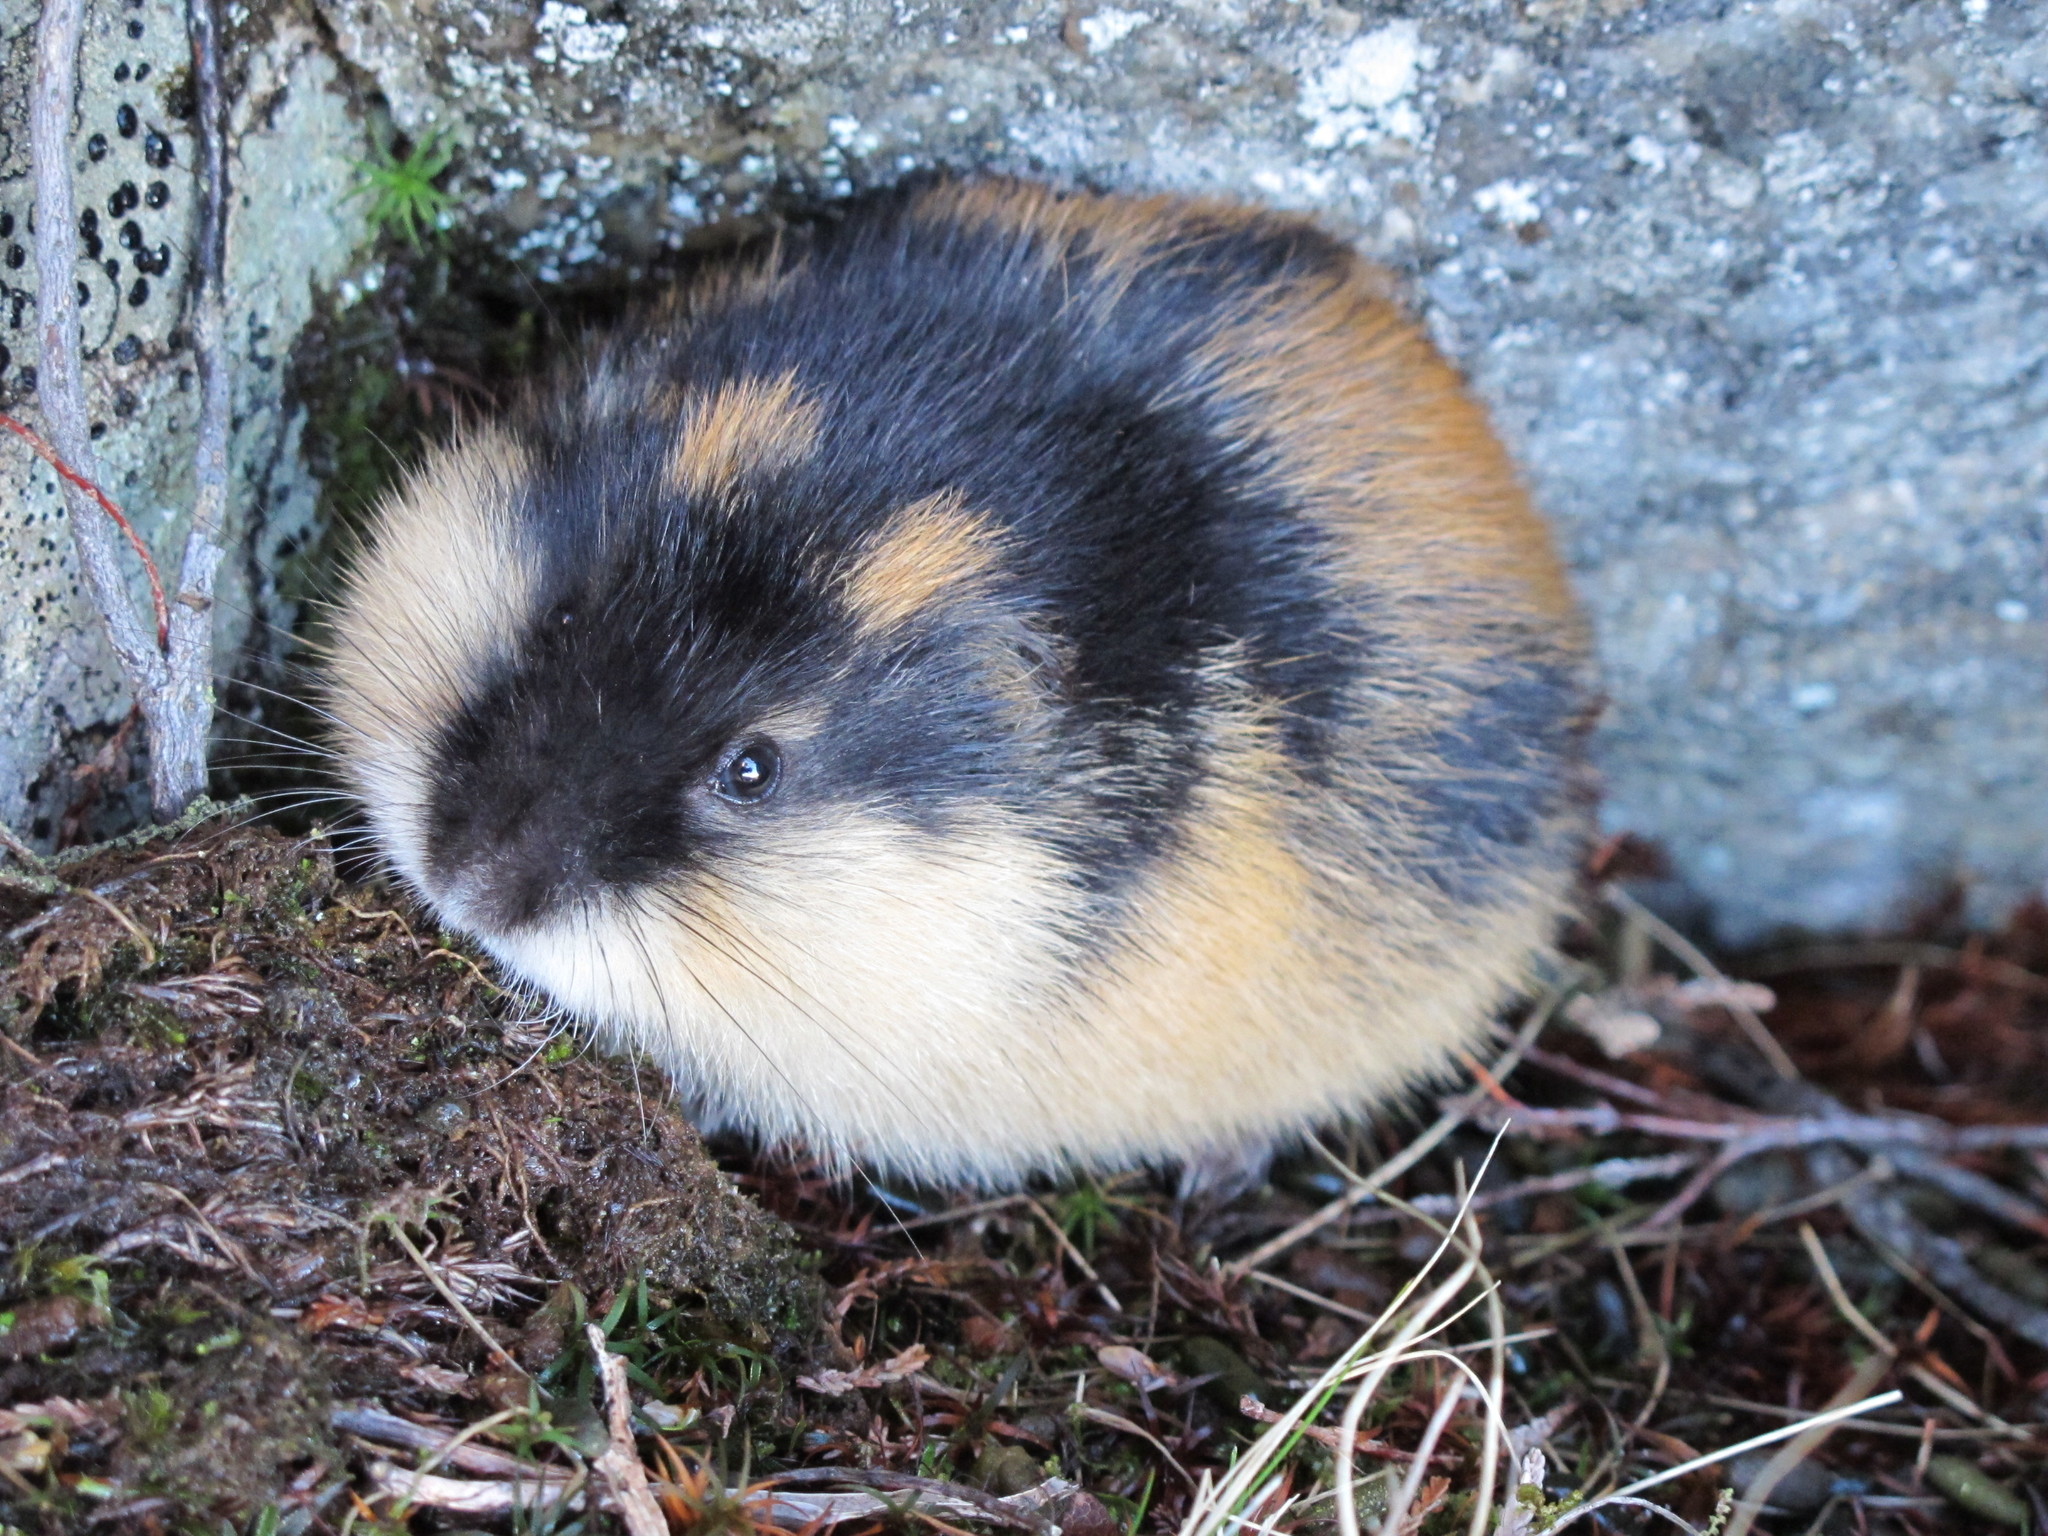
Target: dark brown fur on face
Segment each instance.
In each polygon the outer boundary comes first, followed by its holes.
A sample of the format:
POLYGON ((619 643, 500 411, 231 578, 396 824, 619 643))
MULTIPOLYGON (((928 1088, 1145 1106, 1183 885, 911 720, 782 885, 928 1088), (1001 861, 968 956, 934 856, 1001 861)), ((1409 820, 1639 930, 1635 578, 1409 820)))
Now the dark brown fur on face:
POLYGON ((664 1061, 703 1117, 919 1177, 1003 1182, 1065 1163, 1164 1162, 1256 1151, 1437 1072, 1528 979, 1566 902, 1581 833, 1585 642, 1559 563, 1476 405, 1354 255, 1301 220, 1220 204, 1065 195, 1023 182, 936 183, 859 202, 815 230, 741 257, 599 349, 534 406, 430 459, 389 506, 343 611, 332 680, 350 772, 391 862, 440 913, 578 1014, 664 1061))

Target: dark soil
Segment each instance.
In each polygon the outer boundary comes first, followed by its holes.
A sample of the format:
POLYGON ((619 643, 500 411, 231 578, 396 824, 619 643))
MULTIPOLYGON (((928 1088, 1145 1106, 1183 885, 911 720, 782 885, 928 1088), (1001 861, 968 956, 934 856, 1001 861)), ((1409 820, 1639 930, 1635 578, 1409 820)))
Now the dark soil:
POLYGON ((802 1362, 817 1326, 818 1281, 785 1227, 736 1192, 659 1089, 495 988, 464 949, 373 892, 341 886, 324 843, 212 822, 189 833, 92 851, 31 876, 0 878, 0 1265, 0 1405, 70 1404, 35 1428, 50 1451, 17 1450, 10 1475, 16 1522, 31 1530, 70 1530, 89 1511, 100 1529, 176 1527, 193 1515, 246 1517, 298 1482, 302 1493, 333 1483, 348 1461, 329 1421, 333 1404, 366 1398, 403 1410, 473 1412, 495 1392, 525 1400, 526 1381, 459 1317, 435 1279, 531 1371, 561 1356, 577 1315, 627 1294, 676 1317, 703 1352, 802 1362))

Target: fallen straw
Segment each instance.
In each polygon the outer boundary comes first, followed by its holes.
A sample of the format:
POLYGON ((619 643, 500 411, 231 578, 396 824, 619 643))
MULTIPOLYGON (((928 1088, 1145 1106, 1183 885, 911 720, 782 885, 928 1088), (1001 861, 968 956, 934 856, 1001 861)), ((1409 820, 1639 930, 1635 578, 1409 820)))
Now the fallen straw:
POLYGON ((1671 1467, 1572 1509, 1555 1523, 1541 1528, 1537 1536, 1547 1536, 1612 1503, 1640 1495, 1644 1491, 1763 1447, 1893 1405, 1903 1399, 1903 1392, 1895 1389, 1787 1425, 1671 1467))

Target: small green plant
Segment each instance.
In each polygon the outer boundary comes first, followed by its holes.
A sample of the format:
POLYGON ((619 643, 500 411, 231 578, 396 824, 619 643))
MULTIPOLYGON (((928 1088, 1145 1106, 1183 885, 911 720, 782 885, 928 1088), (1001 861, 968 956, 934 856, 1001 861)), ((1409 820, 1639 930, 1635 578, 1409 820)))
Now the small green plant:
POLYGON ((403 156, 397 154, 394 141, 386 145, 374 159, 356 162, 355 168, 363 178, 346 196, 350 198, 370 196, 369 218, 381 231, 402 236, 416 249, 423 248, 423 234, 438 234, 454 202, 452 195, 434 185, 453 160, 454 151, 444 130, 436 130, 417 140, 403 156))

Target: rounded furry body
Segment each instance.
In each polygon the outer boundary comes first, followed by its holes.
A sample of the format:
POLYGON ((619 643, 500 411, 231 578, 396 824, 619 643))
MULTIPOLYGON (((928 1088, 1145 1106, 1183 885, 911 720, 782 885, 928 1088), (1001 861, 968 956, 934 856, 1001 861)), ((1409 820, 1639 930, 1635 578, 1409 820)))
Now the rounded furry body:
POLYGON ((834 220, 730 260, 591 352, 527 405, 431 454, 384 507, 338 612, 329 681, 342 761, 385 856, 428 905, 570 1011, 665 1064, 701 1119, 915 1178, 1002 1184, 1040 1170, 1252 1155, 1441 1069, 1527 981, 1569 900, 1586 810, 1577 782, 1586 644, 1557 557, 1476 405, 1353 253, 1300 220, 1222 204, 1067 195, 1022 182, 934 183, 854 203, 834 220))

